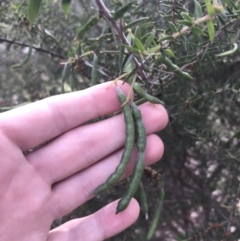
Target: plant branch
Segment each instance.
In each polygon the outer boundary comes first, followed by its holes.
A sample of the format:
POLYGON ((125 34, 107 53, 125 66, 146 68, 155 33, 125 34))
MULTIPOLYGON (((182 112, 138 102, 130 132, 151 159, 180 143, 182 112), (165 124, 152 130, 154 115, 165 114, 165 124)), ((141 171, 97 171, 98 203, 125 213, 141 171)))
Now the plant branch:
MULTIPOLYGON (((41 47, 32 46, 32 48, 39 52, 40 52, 44 53, 49 54, 53 57, 56 57, 61 59, 65 59, 65 57, 61 55, 60 55, 57 53, 52 52, 48 50, 40 48, 41 47)), ((24 47, 30 47, 29 44, 27 44, 19 42, 12 40, 1 38, 0 37, 0 42, 3 42, 16 45, 24 47)))
MULTIPOLYGON (((222 30, 223 30, 229 26, 231 24, 235 22, 238 22, 240 19, 240 18, 235 18, 237 19, 233 19, 231 20, 219 29, 215 35, 215 38, 219 36, 222 32, 222 30)), ((196 55, 190 62, 197 60, 198 57, 208 49, 211 43, 212 42, 208 42, 208 43, 204 45, 201 49, 196 55)))
MULTIPOLYGON (((119 37, 121 42, 126 45, 130 46, 130 45, 124 33, 121 28, 116 22, 110 13, 108 9, 105 5, 102 0, 96 0, 97 6, 98 4, 100 14, 111 24, 119 37)), ((149 79, 148 78, 146 74, 143 70, 142 67, 142 62, 141 64, 135 56, 134 56, 132 60, 138 72, 142 79, 146 81, 146 83, 149 83, 145 80, 149 79)))
POLYGON ((193 22, 192 26, 191 27, 187 26, 183 27, 179 32, 173 34, 172 36, 174 39, 179 37, 180 36, 184 34, 188 31, 192 29, 191 28, 204 22, 208 21, 212 19, 209 15, 207 15, 194 21, 193 22))

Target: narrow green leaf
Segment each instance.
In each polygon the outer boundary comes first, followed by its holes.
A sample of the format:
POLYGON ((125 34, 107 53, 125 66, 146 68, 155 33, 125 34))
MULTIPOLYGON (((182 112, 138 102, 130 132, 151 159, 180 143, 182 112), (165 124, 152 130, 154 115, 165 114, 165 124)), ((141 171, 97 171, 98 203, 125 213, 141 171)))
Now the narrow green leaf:
POLYGON ((141 53, 140 50, 127 45, 122 45, 124 46, 132 53, 136 54, 140 54, 141 53))
POLYGON ((173 33, 174 33, 178 32, 177 28, 172 22, 168 22, 170 28, 172 32, 173 33))
POLYGON ((93 16, 78 30, 78 39, 82 38, 84 34, 88 31, 94 26, 97 24, 100 18, 98 14, 93 16))
POLYGON ((181 13, 181 14, 184 19, 189 21, 192 22, 192 18, 190 17, 188 13, 183 13, 185 12, 181 13))
MULTIPOLYGON (((119 0, 115 1, 115 0, 111 2, 117 7, 122 7, 123 6, 122 1, 117 1, 119 0)), ((90 1, 94 3, 95 3, 96 6, 93 7, 97 8, 97 3, 96 5, 95 0, 90 1)))
POLYGON ((145 49, 149 48, 153 42, 155 34, 156 33, 152 31, 147 38, 145 42, 144 40, 145 44, 144 45, 145 49))
POLYGON ((213 41, 215 34, 215 30, 214 25, 212 21, 207 21, 208 32, 209 36, 211 42, 213 42, 213 41))
POLYGON ((121 73, 123 64, 124 57, 125 47, 121 45, 120 47, 119 54, 119 70, 121 73))
POLYGON ((139 39, 140 39, 142 35, 141 30, 142 29, 138 26, 137 26, 134 32, 134 36, 139 39))
POLYGON ((31 25, 32 25, 34 21, 36 18, 41 6, 41 0, 29 0, 28 7, 28 19, 31 25))
POLYGON ((195 7, 194 11, 194 15, 195 19, 201 18, 203 13, 202 12, 202 8, 200 4, 197 0, 194 0, 195 7))
POLYGON ((132 58, 135 56, 132 54, 128 55, 126 55, 122 65, 123 67, 123 71, 121 72, 131 72, 134 68, 132 62, 132 58))
POLYGON ((125 26, 124 25, 124 29, 130 28, 131 27, 135 25, 141 23, 139 22, 148 21, 149 17, 143 17, 138 19, 137 19, 129 23, 125 26))
POLYGON ((185 50, 188 51, 189 46, 188 42, 189 42, 186 36, 184 35, 180 35, 180 37, 179 38, 183 45, 185 50))
POLYGON ((215 11, 213 6, 211 2, 211 0, 204 0, 205 2, 205 3, 207 10, 209 16, 213 17, 215 15, 215 11))
POLYGON ((75 82, 73 73, 74 69, 73 65, 71 68, 69 83, 70 82, 71 91, 74 91, 75 89, 75 82))
POLYGON ((70 9, 71 1, 72 0, 62 0, 62 8, 65 15, 68 15, 70 9))
POLYGON ((223 26, 224 25, 226 24, 226 23, 224 19, 219 15, 217 17, 223 26))
POLYGON ((192 27, 192 31, 194 34, 201 35, 205 35, 203 31, 201 30, 203 29, 199 29, 201 28, 194 26, 196 27, 192 27))
MULTIPOLYGON (((217 20, 219 23, 217 24, 222 25, 220 24, 225 25, 226 24, 225 19, 221 18, 223 17, 219 15, 217 16, 217 20)), ((225 28, 223 29, 225 36, 226 34, 226 38, 227 40, 228 36, 229 33, 227 28, 225 28)))
POLYGON ((168 35, 170 36, 167 35, 158 40, 162 42, 166 40, 174 40, 173 36, 168 35))
POLYGON ((98 58, 96 54, 94 54, 93 61, 93 65, 91 73, 91 84, 92 86, 98 84, 98 68, 97 70, 98 64, 98 58))
POLYGON ((228 4, 226 5, 230 8, 234 8, 236 10, 240 9, 234 4, 235 3, 231 0, 224 0, 225 4, 228 4))
POLYGON ((134 41, 137 48, 142 52, 144 51, 144 47, 141 41, 141 40, 136 37, 134 37, 134 41))
POLYGON ((116 20, 120 18, 127 12, 132 8, 132 4, 136 2, 137 1, 132 1, 125 5, 113 14, 114 21, 115 20, 116 20))
POLYGON ((177 22, 183 25, 191 27, 192 26, 192 22, 191 22, 187 20, 180 20, 177 22))
POLYGON ((239 7, 235 5, 234 1, 230 0, 231 3, 235 10, 239 10, 239 7))
POLYGON ((82 55, 82 47, 81 42, 80 40, 76 49, 76 54, 78 55, 82 55))
POLYGON ((68 66, 68 63, 65 63, 64 66, 62 73, 61 84, 61 92, 64 93, 65 92, 64 88, 64 84, 66 79, 68 66))
POLYGON ((149 49, 144 51, 145 52, 143 53, 147 55, 156 53, 161 47, 160 45, 157 45, 149 49))
POLYGON ((167 48, 168 49, 164 49, 164 53, 170 57, 176 58, 174 54, 171 50, 167 48))
POLYGON ((132 43, 132 34, 128 33, 127 37, 126 35, 127 42, 131 47, 132 43))

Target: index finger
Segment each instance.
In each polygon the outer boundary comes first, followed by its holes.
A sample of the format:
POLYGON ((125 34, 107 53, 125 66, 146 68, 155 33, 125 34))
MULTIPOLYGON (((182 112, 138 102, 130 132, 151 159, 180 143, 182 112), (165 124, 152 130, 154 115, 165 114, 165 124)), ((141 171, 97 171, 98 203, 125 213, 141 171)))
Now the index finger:
MULTIPOLYGON (((0 115, 0 130, 2 130, 5 135, 24 151, 35 147, 60 135, 86 122, 95 118, 110 114, 120 109, 121 107, 117 98, 115 86, 109 86, 110 82, 107 82, 81 91, 55 96, 15 109, 11 111, 5 112, 0 115)), ((120 87, 127 93, 130 89, 128 83, 120 87)))

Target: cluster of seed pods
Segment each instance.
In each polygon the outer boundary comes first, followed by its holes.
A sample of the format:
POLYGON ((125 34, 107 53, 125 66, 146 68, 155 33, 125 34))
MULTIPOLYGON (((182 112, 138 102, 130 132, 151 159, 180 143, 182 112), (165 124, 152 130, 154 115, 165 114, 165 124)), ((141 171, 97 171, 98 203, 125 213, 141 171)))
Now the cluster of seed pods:
MULTIPOLYGON (((123 198, 119 202, 117 209, 117 213, 118 213, 126 209, 131 199, 138 189, 140 184, 142 175, 144 170, 144 154, 146 146, 146 133, 144 125, 142 121, 142 116, 140 111, 135 103, 131 101, 130 105, 128 103, 123 106, 123 110, 126 127, 126 142, 123 154, 122 155, 120 163, 117 167, 114 173, 111 174, 107 180, 94 191, 94 194, 99 194, 105 191, 117 183, 123 174, 129 161, 130 161, 135 141, 135 136, 137 137, 136 140, 138 151, 138 156, 127 192, 123 198)), ((155 97, 154 97, 146 93, 138 84, 134 84, 133 88, 135 92, 139 94, 152 103, 163 103, 155 97)), ((117 94, 119 101, 122 106, 126 101, 126 97, 120 88, 116 85, 117 94)))
MULTIPOLYGON (((142 121, 142 116, 140 111, 136 105, 132 101, 130 105, 128 103, 123 106, 123 110, 126 127, 126 142, 124 150, 121 159, 120 163, 117 167, 114 173, 110 175, 106 182, 99 186, 94 192, 94 194, 99 194, 103 192, 118 182, 125 170, 127 165, 130 161, 135 141, 135 131, 137 137, 136 139, 138 151, 138 155, 133 174, 127 191, 123 198, 119 201, 116 213, 118 213, 126 209, 131 199, 138 189, 139 187, 144 168, 144 154, 146 146, 146 134, 144 125, 142 121)), ((126 97, 120 88, 116 85, 117 94, 119 101, 122 106, 126 101, 126 97)))
MULTIPOLYGON (((131 158, 133 149, 135 142, 136 142, 138 153, 137 158, 128 188, 125 194, 120 200, 117 207, 116 214, 126 209, 130 202, 132 198, 139 188, 141 189, 141 180, 144 170, 144 160, 146 145, 146 134, 145 127, 142 120, 142 116, 140 110, 134 102, 130 100, 130 103, 128 103, 127 98, 117 84, 116 89, 118 98, 120 103, 123 107, 123 111, 126 128, 126 138, 125 147, 121 159, 120 163, 117 167, 115 171, 109 176, 105 183, 104 183, 94 190, 93 194, 97 195, 102 193, 114 185, 119 181, 123 174, 131 158)), ((148 101, 154 104, 164 104, 155 97, 148 94, 140 85, 134 83, 133 88, 136 93, 144 98, 148 101)), ((153 233, 155 228, 151 228, 150 236, 148 233, 148 239, 153 233)), ((147 203, 144 203, 144 206, 147 206, 147 203)), ((154 225, 156 227, 156 220, 154 225)))

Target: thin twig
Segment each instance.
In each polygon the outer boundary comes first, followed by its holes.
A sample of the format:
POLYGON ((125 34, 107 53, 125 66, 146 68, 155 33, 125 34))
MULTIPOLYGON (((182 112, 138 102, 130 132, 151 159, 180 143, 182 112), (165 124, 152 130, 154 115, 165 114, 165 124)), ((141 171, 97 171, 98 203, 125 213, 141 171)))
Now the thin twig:
MULTIPOLYGON (((44 53, 49 54, 53 57, 56 57, 61 59, 65 59, 66 57, 63 56, 58 54, 45 49, 39 48, 41 47, 32 46, 32 48, 39 52, 40 52, 44 53)), ((12 40, 1 38, 0 37, 0 42, 3 42, 16 45, 24 47, 30 47, 29 44, 27 44, 19 42, 12 40)))
MULTIPOLYGON (((172 36, 174 39, 179 37, 184 34, 190 30, 191 30, 192 27, 186 26, 185 26, 178 32, 173 34, 172 36)), ((211 17, 208 15, 205 16, 194 21, 193 20, 193 25, 191 26, 195 26, 207 21, 211 20, 211 17)))

